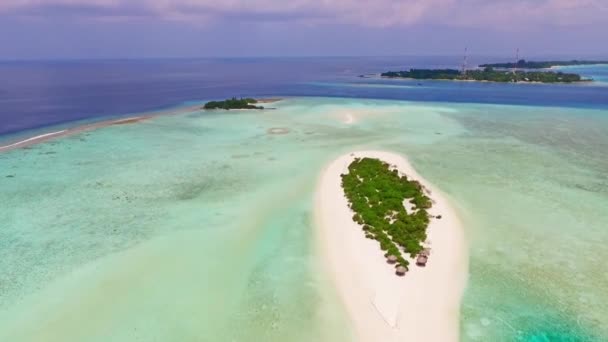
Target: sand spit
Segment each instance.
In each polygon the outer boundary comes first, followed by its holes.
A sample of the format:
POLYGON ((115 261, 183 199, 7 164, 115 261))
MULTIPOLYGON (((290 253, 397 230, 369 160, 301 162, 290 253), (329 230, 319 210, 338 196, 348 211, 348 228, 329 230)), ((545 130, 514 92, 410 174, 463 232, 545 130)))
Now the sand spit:
POLYGON ((359 341, 437 341, 442 342, 459 341, 459 316, 461 296, 466 285, 468 260, 464 234, 459 218, 442 194, 415 171, 404 157, 392 153, 377 151, 362 151, 341 156, 326 166, 318 183, 315 200, 315 219, 319 250, 323 264, 333 280, 355 328, 355 333, 359 341), (420 181, 431 193, 430 197, 435 203, 429 211, 430 215, 441 215, 442 219, 432 219, 428 229, 428 242, 431 252, 427 266, 423 268, 415 266, 415 261, 410 261, 410 271, 403 277, 397 277, 393 266, 387 264, 378 243, 365 237, 361 227, 352 220, 353 213, 348 206, 341 184, 340 175, 348 171, 348 166, 357 157, 371 157, 380 159, 395 166, 409 177, 420 181))
POLYGON ((200 109, 200 104, 196 106, 190 106, 154 112, 144 113, 137 116, 119 119, 115 119, 98 122, 75 127, 55 132, 48 133, 32 137, 3 146, 0 146, 0 153, 30 146, 58 138, 73 135, 106 127, 116 125, 123 125, 136 123, 164 115, 174 115, 186 113, 198 110, 200 109))
MULTIPOLYGON (((109 126, 131 124, 139 122, 163 115, 176 115, 196 111, 203 108, 200 104, 195 106, 190 106, 170 109, 162 111, 148 112, 137 116, 103 121, 71 128, 55 132, 47 133, 32 137, 5 145, 0 147, 0 153, 41 143, 58 138, 72 135, 87 131, 94 130, 109 126)), ((262 98, 257 100, 258 103, 266 104, 279 102, 283 98, 262 98)), ((281 132, 268 132, 271 134, 285 134, 289 132, 280 127, 281 132)))

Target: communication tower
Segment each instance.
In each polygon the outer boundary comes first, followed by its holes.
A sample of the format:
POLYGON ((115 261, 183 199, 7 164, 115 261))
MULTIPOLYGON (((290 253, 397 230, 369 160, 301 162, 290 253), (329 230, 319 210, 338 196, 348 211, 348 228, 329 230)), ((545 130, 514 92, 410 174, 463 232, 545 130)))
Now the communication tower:
POLYGON ((518 65, 520 58, 520 50, 518 47, 516 50, 516 57, 513 70, 513 73, 516 73, 518 69, 518 65))
POLYGON ((461 69, 461 74, 464 75, 466 74, 468 59, 468 49, 469 48, 465 47, 463 61, 461 69))

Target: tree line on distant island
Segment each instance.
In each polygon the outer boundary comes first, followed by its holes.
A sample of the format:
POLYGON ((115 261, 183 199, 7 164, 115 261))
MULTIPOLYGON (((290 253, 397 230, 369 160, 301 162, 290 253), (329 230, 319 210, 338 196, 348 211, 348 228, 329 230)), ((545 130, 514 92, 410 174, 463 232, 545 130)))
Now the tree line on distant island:
POLYGON ((532 69, 544 69, 553 67, 558 66, 566 66, 587 65, 604 64, 608 64, 608 61, 599 61, 581 60, 559 61, 527 61, 522 59, 513 64, 513 62, 507 63, 503 63, 483 64, 479 66, 483 68, 487 67, 511 69, 515 68, 532 69))
POLYGON ((403 258, 400 248, 413 257, 420 253, 423 249, 421 242, 425 241, 427 237, 426 230, 430 220, 427 211, 432 205, 431 200, 424 194, 424 190, 421 184, 414 180, 410 180, 405 176, 400 176, 398 171, 390 168, 388 164, 380 160, 371 158, 357 158, 348 167, 349 173, 341 175, 342 185, 350 207, 354 212, 353 220, 362 225, 366 237, 377 240, 386 257, 392 255, 397 258, 398 266, 408 267, 409 262, 403 258), (404 201, 411 203, 413 207, 411 213, 405 210, 404 201))
POLYGON ((482 70, 468 70, 463 72, 453 69, 411 69, 408 71, 391 71, 380 74, 382 77, 395 78, 427 79, 438 80, 464 80, 481 81, 504 82, 530 82, 553 83, 568 83, 586 81, 580 75, 572 73, 554 72, 526 71, 516 71, 496 70, 492 67, 487 66, 482 70))
POLYGON ((223 101, 211 101, 206 103, 203 108, 206 109, 222 109, 226 110, 235 109, 264 109, 264 106, 255 106, 254 104, 258 102, 256 99, 250 98, 242 98, 238 99, 234 97, 223 101))

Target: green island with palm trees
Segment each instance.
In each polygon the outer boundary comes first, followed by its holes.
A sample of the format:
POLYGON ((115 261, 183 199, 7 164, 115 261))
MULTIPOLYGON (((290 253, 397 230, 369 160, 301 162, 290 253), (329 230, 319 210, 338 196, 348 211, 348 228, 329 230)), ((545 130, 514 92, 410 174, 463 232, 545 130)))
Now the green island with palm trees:
POLYGON ((453 69, 411 69, 408 71, 391 71, 380 74, 382 77, 391 78, 402 78, 422 80, 447 80, 500 82, 503 83, 532 82, 539 83, 564 83, 587 82, 593 80, 584 78, 577 74, 569 73, 546 71, 501 70, 489 66, 481 69, 468 70, 464 71, 453 69))
POLYGON ((378 159, 370 158, 357 158, 348 167, 348 173, 341 175, 343 188, 350 207, 354 212, 353 220, 361 225, 367 238, 377 240, 386 257, 396 259, 397 267, 401 266, 407 268, 409 263, 403 256, 402 251, 414 257, 423 251, 421 243, 426 240, 430 216, 427 211, 432 205, 431 199, 426 196, 424 187, 417 181, 408 179, 406 175, 401 175, 397 169, 378 159), (409 208, 404 207, 409 203, 409 208))
POLYGON ((257 106, 254 104, 258 103, 258 100, 251 98, 239 98, 233 97, 233 98, 220 101, 211 101, 206 103, 203 108, 208 110, 215 109, 231 110, 232 109, 264 109, 264 106, 257 106))

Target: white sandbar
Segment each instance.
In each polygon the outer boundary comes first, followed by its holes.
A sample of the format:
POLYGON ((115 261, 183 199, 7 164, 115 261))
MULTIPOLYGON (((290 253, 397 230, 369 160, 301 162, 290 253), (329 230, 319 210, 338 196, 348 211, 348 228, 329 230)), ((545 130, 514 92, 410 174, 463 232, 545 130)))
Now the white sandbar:
POLYGON ((355 328, 355 335, 359 341, 438 341, 442 342, 459 341, 459 314, 461 297, 466 284, 468 265, 468 258, 463 229, 456 213, 442 194, 416 172, 404 157, 393 153, 377 151, 360 151, 341 156, 326 166, 318 183, 315 200, 315 217, 319 249, 323 264, 333 280, 355 328), (410 269, 404 277, 395 276, 395 266, 387 264, 378 242, 365 238, 362 228, 352 220, 353 213, 349 207, 342 188, 340 175, 348 172, 348 166, 356 157, 368 157, 377 158, 395 166, 410 179, 416 179, 431 192, 430 197, 435 202, 429 211, 430 215, 441 215, 442 219, 432 219, 427 231, 428 235, 427 246, 432 249, 426 268, 416 266, 414 260, 410 260, 410 269))

